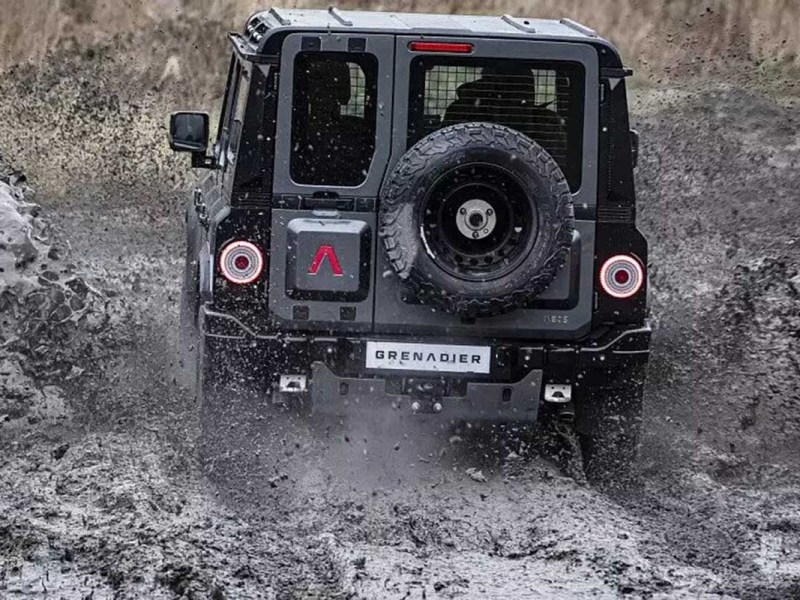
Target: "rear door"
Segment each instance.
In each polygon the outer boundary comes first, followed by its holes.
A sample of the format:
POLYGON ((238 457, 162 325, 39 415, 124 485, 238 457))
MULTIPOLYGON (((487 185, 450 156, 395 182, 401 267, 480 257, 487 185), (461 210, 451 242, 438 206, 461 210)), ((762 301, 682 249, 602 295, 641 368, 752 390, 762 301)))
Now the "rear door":
POLYGON ((325 35, 300 33, 287 36, 282 49, 273 197, 269 304, 272 317, 281 328, 302 330, 363 331, 372 329, 374 292, 377 197, 390 155, 394 58, 394 36, 325 35))
MULTIPOLYGON (((486 121, 502 124, 522 132, 539 142, 558 162, 570 185, 576 210, 576 226, 572 249, 557 279, 527 307, 496 317, 467 320, 435 311, 404 296, 402 281, 393 276, 377 278, 375 331, 400 334, 411 326, 431 334, 442 332, 456 336, 490 336, 537 338, 578 338, 590 329, 593 295, 594 214, 597 192, 597 140, 599 109, 598 56, 590 45, 551 41, 474 38, 461 39, 412 36, 396 36, 396 49, 393 146, 390 167, 417 141, 440 128, 457 122, 486 121), (562 121, 564 136, 553 136, 554 121, 562 121), (501 95, 520 94, 517 105, 501 95)), ((378 252, 377 273, 392 272, 382 250, 378 252)))

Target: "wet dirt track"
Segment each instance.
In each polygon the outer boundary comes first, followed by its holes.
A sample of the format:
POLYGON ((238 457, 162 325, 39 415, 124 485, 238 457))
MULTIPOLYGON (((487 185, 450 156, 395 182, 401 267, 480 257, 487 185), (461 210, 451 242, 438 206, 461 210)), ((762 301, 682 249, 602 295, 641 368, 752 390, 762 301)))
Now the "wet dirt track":
MULTIPOLYGON (((800 483, 797 475, 800 408, 798 346, 800 136, 794 100, 715 83, 691 93, 682 88, 639 92, 633 102, 634 124, 642 133, 639 221, 651 244, 655 343, 647 399, 640 487, 622 494, 603 494, 566 476, 546 457, 518 457, 516 450, 484 436, 461 435, 397 418, 325 427, 268 416, 231 431, 232 445, 210 481, 198 474, 198 411, 182 378, 176 328, 182 253, 180 205, 187 182, 173 176, 187 165, 165 152, 163 119, 172 99, 151 88, 129 90, 105 67, 75 57, 41 74, 19 69, 0 84, 0 155, 27 171, 34 196, 65 246, 64 257, 49 261, 78 274, 103 294, 105 308, 116 316, 101 334, 77 327, 78 349, 47 370, 20 349, 29 382, 44 392, 29 402, 60 398, 59 413, 1 410, 0 444, 0 598, 566 598, 800 598, 800 483)), ((11 376, 2 371, 5 399, 19 392, 11 376)))

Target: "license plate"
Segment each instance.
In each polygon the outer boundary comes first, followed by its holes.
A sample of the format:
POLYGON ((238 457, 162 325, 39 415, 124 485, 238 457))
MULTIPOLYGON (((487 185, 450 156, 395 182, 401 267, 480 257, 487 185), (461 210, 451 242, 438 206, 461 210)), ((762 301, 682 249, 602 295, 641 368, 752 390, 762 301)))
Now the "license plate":
POLYGON ((366 363, 367 369, 379 369, 460 373, 471 373, 490 374, 491 348, 482 346, 426 344, 368 341, 366 363))

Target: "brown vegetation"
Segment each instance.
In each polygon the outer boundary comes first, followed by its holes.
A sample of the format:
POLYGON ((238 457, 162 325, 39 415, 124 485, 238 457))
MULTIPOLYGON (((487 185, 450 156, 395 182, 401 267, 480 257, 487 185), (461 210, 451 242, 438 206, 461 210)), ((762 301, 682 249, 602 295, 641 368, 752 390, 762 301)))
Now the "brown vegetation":
MULTIPOLYGON (((800 66, 800 0, 595 0, 449 0, 437 3, 420 0, 402 0, 370 2, 365 0, 342 0, 337 4, 343 8, 355 8, 429 12, 508 13, 537 17, 571 17, 595 28, 618 45, 629 62, 648 75, 659 77, 677 68, 681 74, 706 72, 708 63, 720 64, 719 58, 728 55, 747 59, 749 63, 761 68, 781 64, 800 66)), ((166 19, 187 18, 214 21, 227 28, 239 28, 247 15, 270 4, 262 0, 28 0, 0 0, 0 66, 42 58, 47 51, 66 41, 75 40, 82 45, 108 39, 114 35, 142 28, 158 28, 166 19)), ((287 0, 275 3, 290 7, 325 7, 330 0, 287 0)))

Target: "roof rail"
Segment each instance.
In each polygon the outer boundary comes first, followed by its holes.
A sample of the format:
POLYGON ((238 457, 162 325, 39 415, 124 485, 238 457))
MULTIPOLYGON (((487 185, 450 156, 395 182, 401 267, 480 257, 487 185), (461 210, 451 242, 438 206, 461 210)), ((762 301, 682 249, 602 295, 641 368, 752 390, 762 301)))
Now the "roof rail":
POLYGON ((562 18, 559 22, 564 25, 589 37, 598 37, 596 31, 586 26, 571 19, 567 18, 562 18))
POLYGON ((328 9, 328 13, 337 21, 341 24, 347 27, 353 26, 353 22, 345 17, 335 6, 330 6, 328 9))
POLYGON ((283 15, 275 8, 270 8, 269 14, 277 20, 280 25, 285 26, 291 25, 291 20, 283 15))
POLYGON ((515 28, 527 33, 536 33, 535 28, 531 24, 530 20, 526 19, 520 19, 508 14, 503 14, 501 17, 502 20, 510 25, 515 28))
POLYGON ((256 50, 252 46, 245 37, 237 32, 230 32, 228 37, 238 58, 241 60, 257 64, 277 64, 277 58, 271 55, 261 54, 256 50))

